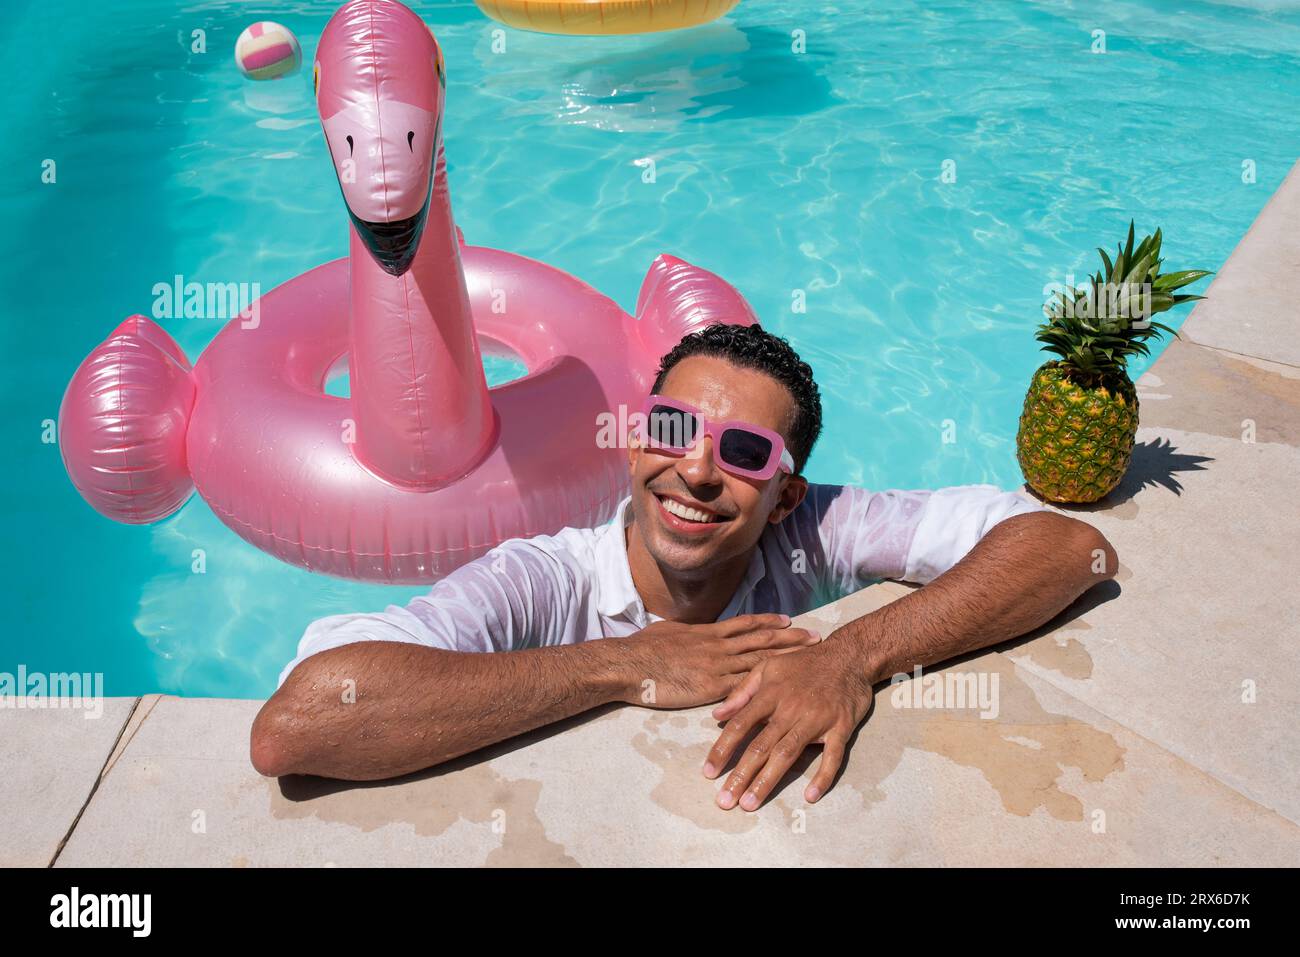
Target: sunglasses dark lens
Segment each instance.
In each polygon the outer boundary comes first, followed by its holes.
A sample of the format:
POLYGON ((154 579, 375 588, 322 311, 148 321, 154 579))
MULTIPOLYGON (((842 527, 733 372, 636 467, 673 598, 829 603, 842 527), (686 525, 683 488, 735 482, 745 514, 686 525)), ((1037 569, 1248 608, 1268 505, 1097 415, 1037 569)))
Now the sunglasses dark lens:
POLYGON ((768 463, 773 450, 773 443, 767 438, 751 431, 733 428, 725 430, 722 434, 719 445, 719 456, 723 462, 734 467, 750 471, 761 471, 768 463))
POLYGON ((699 421, 696 415, 664 405, 655 405, 650 412, 647 423, 651 447, 665 448, 678 450, 690 447, 694 442, 699 430, 699 421))

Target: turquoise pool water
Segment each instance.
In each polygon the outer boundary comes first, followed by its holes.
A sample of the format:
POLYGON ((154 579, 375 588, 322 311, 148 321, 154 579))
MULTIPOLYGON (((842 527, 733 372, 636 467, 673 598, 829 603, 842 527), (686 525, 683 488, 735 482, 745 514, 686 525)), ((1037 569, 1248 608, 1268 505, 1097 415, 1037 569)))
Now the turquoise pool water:
MULTIPOLYGON (((826 431, 809 467, 813 480, 916 487, 979 481, 1018 485, 1012 440, 1026 382, 1041 358, 1031 335, 1045 286, 1092 268, 1097 243, 1114 243, 1129 221, 1165 228, 1171 264, 1219 268, 1297 156, 1292 122, 1300 110, 1300 11, 1294 3, 1159 2, 997 3, 885 0, 839 4, 746 0, 729 19, 685 33, 636 38, 578 39, 505 32, 505 52, 494 52, 492 24, 470 2, 413 4, 437 30, 448 63, 447 151, 456 216, 469 240, 537 257, 574 273, 631 309, 645 269, 664 250, 721 273, 747 295, 769 329, 788 337, 815 369, 826 400, 826 431), (1092 54, 1093 30, 1105 30, 1106 54, 1092 54), (793 30, 805 31, 806 53, 791 52, 793 30), (655 160, 655 183, 643 183, 644 158, 655 160), (796 289, 805 291, 807 312, 791 311, 796 289), (955 163, 956 182, 942 181, 945 160, 955 163), (942 443, 945 419, 958 441, 942 443)), ((201 282, 258 282, 264 290, 346 250, 346 222, 313 107, 308 71, 275 84, 245 82, 230 62, 234 39, 249 21, 274 17, 298 33, 308 58, 335 2, 7 1, 0 13, 5 129, 0 299, 4 303, 5 557, 9 625, 0 636, 0 670, 104 672, 108 694, 266 695, 308 620, 328 613, 377 609, 416 593, 320 578, 273 561, 230 533, 198 498, 157 527, 124 527, 100 518, 76 496, 43 432, 77 363, 125 315, 151 309, 153 285, 179 275, 201 282), (57 182, 41 183, 43 160, 56 160, 57 182), (190 573, 194 549, 206 552, 206 574, 190 573), (191 53, 192 31, 202 29, 208 52, 191 53)), ((192 359, 220 328, 217 319, 165 322, 192 359)))

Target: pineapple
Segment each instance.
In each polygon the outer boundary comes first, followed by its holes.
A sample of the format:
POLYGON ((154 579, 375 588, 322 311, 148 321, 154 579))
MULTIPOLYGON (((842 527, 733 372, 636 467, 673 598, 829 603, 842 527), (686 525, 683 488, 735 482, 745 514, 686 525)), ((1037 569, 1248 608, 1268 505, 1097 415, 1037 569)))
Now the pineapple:
POLYGON ((1101 499, 1118 485, 1128 467, 1138 424, 1138 398, 1125 366, 1131 356, 1149 354, 1147 340, 1173 331, 1170 327, 1151 320, 1151 316, 1202 296, 1174 292, 1210 274, 1200 269, 1161 274, 1161 230, 1134 246, 1134 229, 1131 221, 1126 243, 1120 244, 1113 262, 1104 249, 1098 249, 1104 266, 1082 289, 1068 289, 1046 307, 1047 319, 1035 335, 1045 351, 1059 357, 1041 366, 1034 374, 1019 422, 1016 456, 1029 486, 1046 500, 1063 503, 1090 503, 1101 499))

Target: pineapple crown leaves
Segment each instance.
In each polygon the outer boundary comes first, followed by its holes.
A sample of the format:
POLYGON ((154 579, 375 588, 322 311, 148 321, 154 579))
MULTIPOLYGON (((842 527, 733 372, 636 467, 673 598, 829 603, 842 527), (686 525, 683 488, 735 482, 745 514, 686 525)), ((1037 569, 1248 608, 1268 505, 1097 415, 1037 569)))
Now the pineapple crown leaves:
POLYGON ((1114 260, 1104 249, 1097 248, 1104 268, 1093 275, 1081 288, 1064 290, 1046 307, 1047 321, 1038 327, 1036 337, 1045 350, 1058 356, 1069 366, 1090 377, 1123 373, 1129 357, 1149 355, 1148 339, 1176 332, 1170 326, 1151 320, 1151 316, 1204 296, 1176 292, 1210 274, 1207 270, 1189 270, 1161 273, 1161 229, 1143 239, 1135 246, 1134 224, 1131 220, 1126 242, 1118 244, 1114 260))

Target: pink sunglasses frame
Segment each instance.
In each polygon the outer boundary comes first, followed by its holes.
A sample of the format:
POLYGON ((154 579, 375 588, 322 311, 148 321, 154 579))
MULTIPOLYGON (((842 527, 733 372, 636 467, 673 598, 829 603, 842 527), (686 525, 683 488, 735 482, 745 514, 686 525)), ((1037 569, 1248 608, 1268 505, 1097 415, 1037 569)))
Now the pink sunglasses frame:
POLYGON ((701 410, 686 402, 661 395, 650 394, 642 407, 643 426, 639 429, 643 446, 662 453, 682 456, 697 446, 702 435, 712 438, 715 451, 714 458, 720 469, 739 476, 760 480, 771 479, 779 469, 793 475, 794 461, 781 436, 772 430, 741 420, 729 420, 721 422, 711 422, 701 410), (725 462, 717 453, 722 433, 733 428, 753 433, 767 439, 772 445, 772 451, 764 468, 756 471, 743 469, 725 462), (681 448, 652 443, 646 433, 653 407, 665 405, 675 410, 695 416, 701 426, 691 445, 681 448))

